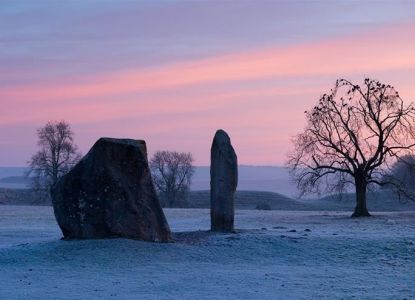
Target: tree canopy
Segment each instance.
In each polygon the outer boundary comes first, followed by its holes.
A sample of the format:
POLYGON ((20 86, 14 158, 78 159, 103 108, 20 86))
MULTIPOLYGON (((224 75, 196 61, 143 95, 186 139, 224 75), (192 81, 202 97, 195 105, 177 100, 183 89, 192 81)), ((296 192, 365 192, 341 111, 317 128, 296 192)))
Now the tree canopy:
POLYGON ((49 198, 50 188, 57 182, 60 177, 68 172, 80 159, 81 155, 78 151, 77 147, 74 143, 74 134, 69 124, 63 120, 58 122, 49 122, 37 130, 37 133, 39 150, 32 156, 29 162, 29 172, 28 174, 32 180, 32 187, 39 192, 39 196, 42 198, 49 198))
POLYGON ((190 188, 191 180, 194 171, 193 162, 193 158, 191 154, 187 153, 172 151, 157 151, 150 161, 150 167, 152 172, 154 183, 159 194, 163 205, 168 207, 179 206, 183 206, 187 199, 187 195, 190 188))

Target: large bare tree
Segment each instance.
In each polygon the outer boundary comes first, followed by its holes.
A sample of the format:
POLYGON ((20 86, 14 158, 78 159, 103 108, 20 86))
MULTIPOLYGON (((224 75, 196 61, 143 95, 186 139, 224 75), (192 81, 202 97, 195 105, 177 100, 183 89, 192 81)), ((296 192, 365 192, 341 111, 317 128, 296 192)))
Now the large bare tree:
POLYGON ((413 103, 405 104, 394 87, 372 79, 365 79, 363 85, 358 85, 344 79, 339 79, 329 93, 322 95, 317 104, 311 111, 305 111, 307 124, 303 133, 299 134, 294 140, 294 151, 289 155, 288 164, 300 190, 304 193, 309 192, 326 192, 341 191, 350 184, 355 186, 356 196, 356 206, 352 217, 370 216, 366 204, 366 196, 368 187, 372 185, 396 185, 396 182, 387 180, 388 170, 392 164, 404 157, 413 153, 415 145, 415 111, 413 103))
POLYGON ((189 153, 181 153, 173 151, 157 151, 150 161, 150 166, 154 182, 160 196, 163 206, 171 207, 184 205, 187 199, 189 188, 190 190, 191 179, 194 172, 193 161, 193 156, 189 153))
POLYGON ((32 181, 32 188, 38 192, 41 198, 49 198, 50 188, 58 181, 60 177, 68 172, 80 159, 81 155, 78 151, 77 147, 74 143, 74 134, 69 124, 63 120, 58 122, 49 122, 42 127, 37 129, 37 133, 39 150, 32 156, 29 162, 29 170, 28 175, 32 181))

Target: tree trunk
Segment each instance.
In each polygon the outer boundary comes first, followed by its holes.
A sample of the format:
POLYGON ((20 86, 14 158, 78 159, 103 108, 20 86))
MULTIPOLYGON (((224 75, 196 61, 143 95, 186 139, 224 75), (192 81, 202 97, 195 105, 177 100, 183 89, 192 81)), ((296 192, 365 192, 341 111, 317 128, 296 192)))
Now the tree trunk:
POLYGON ((367 209, 366 202, 367 183, 364 177, 365 176, 356 176, 355 180, 356 192, 356 205, 354 213, 353 212, 352 217, 365 217, 370 216, 370 215, 367 209))

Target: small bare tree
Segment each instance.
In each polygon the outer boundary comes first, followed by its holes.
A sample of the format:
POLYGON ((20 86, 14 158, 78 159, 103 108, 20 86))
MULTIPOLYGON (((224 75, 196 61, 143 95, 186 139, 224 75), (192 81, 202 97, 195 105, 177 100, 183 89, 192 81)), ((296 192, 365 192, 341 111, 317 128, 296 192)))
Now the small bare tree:
POLYGON ((64 121, 58 122, 49 122, 44 126, 38 129, 37 128, 38 143, 37 143, 40 149, 33 155, 29 162, 29 171, 27 175, 29 176, 32 182, 32 187, 38 194, 42 200, 50 199, 50 189, 58 180, 61 176, 65 174, 80 160, 81 156, 73 140, 73 132, 68 123, 64 121))
POLYGON ((386 173, 382 181, 391 183, 384 186, 388 189, 395 190, 398 194, 400 199, 406 201, 415 199, 415 155, 404 155, 398 159, 392 166, 387 174, 386 173))
POLYGON ((412 154, 415 146, 415 111, 413 102, 406 106, 393 86, 383 84, 377 80, 365 79, 362 87, 344 79, 339 79, 330 93, 323 95, 313 109, 306 113, 307 123, 305 130, 294 139, 294 151, 289 155, 288 164, 300 190, 304 193, 309 192, 326 192, 341 191, 350 184, 355 186, 356 196, 356 206, 352 217, 369 216, 366 204, 366 194, 369 184, 398 186, 397 181, 389 180, 386 176, 391 165, 406 155, 412 154))
POLYGON ((168 207, 181 206, 185 205, 190 187, 192 175, 194 174, 193 159, 192 155, 189 153, 183 153, 167 151, 159 151, 155 153, 150 162, 150 166, 154 182, 161 199, 162 205, 168 207))

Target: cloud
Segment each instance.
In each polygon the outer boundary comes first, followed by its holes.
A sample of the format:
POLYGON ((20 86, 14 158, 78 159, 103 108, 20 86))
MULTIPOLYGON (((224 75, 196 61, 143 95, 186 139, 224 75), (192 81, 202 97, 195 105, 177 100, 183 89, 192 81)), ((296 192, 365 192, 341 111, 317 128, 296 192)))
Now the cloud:
POLYGON ((64 101, 81 98, 88 99, 96 97, 122 95, 141 92, 149 92, 180 87, 185 88, 191 86, 240 81, 252 81, 273 78, 291 78, 294 82, 296 77, 330 75, 334 77, 358 74, 370 74, 387 70, 396 70, 415 67, 415 40, 409 37, 415 36, 415 24, 410 23, 402 25, 385 28, 346 38, 292 46, 259 50, 246 53, 231 53, 227 55, 192 61, 186 61, 150 68, 136 69, 90 75, 82 79, 68 77, 66 83, 45 82, 1 89, 0 94, 3 99, 25 102, 36 101, 64 101))
MULTIPOLYGON (((373 76, 396 85, 400 91, 400 83, 405 82, 404 89, 409 96, 415 96, 412 72, 407 70, 415 70, 415 23, 405 23, 338 38, 286 46, 263 48, 252 51, 235 51, 227 54, 200 59, 187 60, 145 68, 133 68, 110 72, 102 72, 81 76, 69 76, 34 80, 30 83, 0 88, 0 99, 2 103, 0 126, 10 126, 23 123, 39 125, 50 119, 66 119, 96 136, 111 134, 116 135, 146 137, 157 147, 174 148, 180 138, 185 140, 182 145, 190 146, 193 140, 204 140, 203 147, 208 146, 211 133, 218 127, 229 128, 237 145, 245 150, 241 151, 241 162, 270 164, 277 159, 281 161, 285 150, 289 147, 289 137, 303 127, 303 111, 313 104, 320 94, 330 87, 339 76, 360 80, 364 76, 373 76), (253 143, 262 145, 256 152, 251 149, 253 143)), ((80 134, 82 145, 90 144, 91 135, 80 134)), ((207 163, 203 157, 198 163, 207 163)), ((195 151, 202 151, 198 145, 195 151)))

